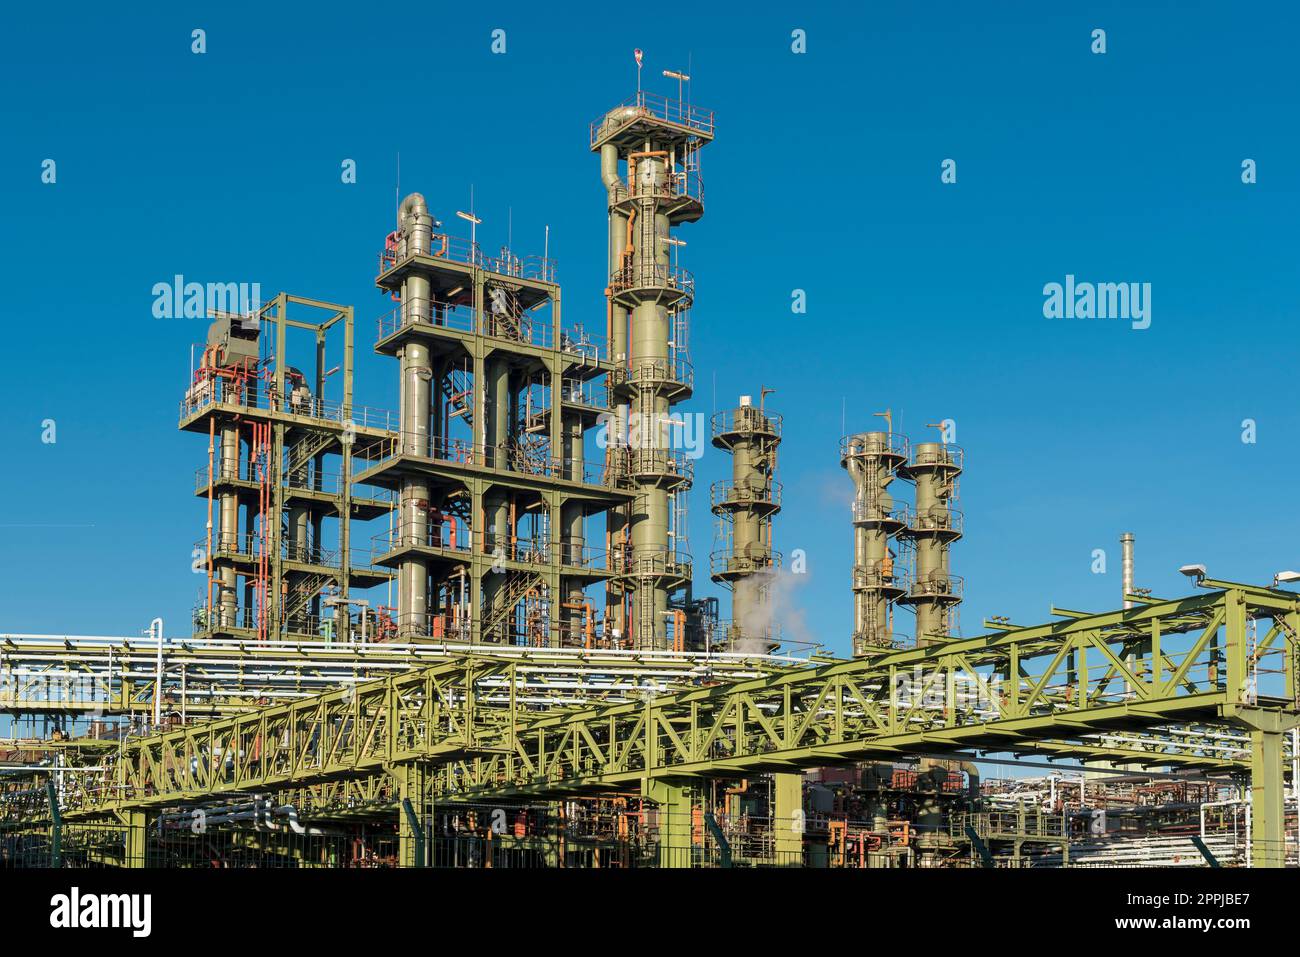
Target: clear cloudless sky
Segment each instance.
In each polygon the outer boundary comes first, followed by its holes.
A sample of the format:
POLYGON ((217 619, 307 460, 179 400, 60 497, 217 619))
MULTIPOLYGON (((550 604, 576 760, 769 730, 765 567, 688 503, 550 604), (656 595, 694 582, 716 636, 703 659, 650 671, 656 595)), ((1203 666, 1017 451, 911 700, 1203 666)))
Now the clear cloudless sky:
MULTIPOLYGON (((699 287, 691 336, 698 391, 685 410, 708 413, 766 385, 786 422, 778 548, 805 550, 809 570, 792 597, 810 634, 844 654, 851 625, 849 483, 836 458, 841 432, 875 428, 885 407, 913 441, 934 435, 925 424, 953 418, 968 466, 960 487, 967 534, 953 549, 953 570, 966 578, 965 635, 994 613, 1028 624, 1048 618, 1048 604, 1099 611, 1119 604, 1119 533, 1137 533, 1137 582, 1163 596, 1186 590, 1178 565, 1203 561, 1216 576, 1259 582, 1300 563, 1291 493, 1300 454, 1295 438, 1297 224, 1300 220, 1296 15, 1288 5, 1212 3, 899 3, 484 4, 7 4, 0 20, 0 632, 136 634, 157 614, 180 636, 200 587, 189 566, 205 515, 191 483, 207 443, 175 428, 193 343, 204 336, 203 320, 154 319, 152 287, 178 273, 193 281, 242 281, 357 306, 359 404, 396 408, 395 365, 371 352, 375 318, 392 307, 374 288, 375 255, 392 226, 397 153, 403 191, 420 190, 445 220, 474 193, 485 249, 500 247, 510 216, 517 253, 540 253, 547 224, 569 319, 604 326, 606 209, 586 125, 635 90, 634 46, 645 50, 645 87, 675 94, 662 69, 692 69, 692 100, 717 112, 717 140, 703 152, 707 215, 679 232, 699 287), (1151 283, 1152 325, 1043 318, 1043 284, 1079 280, 1151 283), (207 53, 191 54, 192 29, 206 29, 207 53), (57 161, 57 184, 41 183, 42 160, 57 161), (941 183, 941 162, 956 160, 958 183, 941 183), (807 314, 791 313, 792 290, 806 290, 807 314), (358 183, 341 183, 343 160, 357 161, 358 183), (1091 53, 1093 28, 1106 30, 1107 53, 1091 53), (1258 184, 1242 184, 1245 158, 1258 163, 1258 184), (791 52, 792 30, 806 30, 807 53, 791 52), (506 30, 507 53, 490 52, 495 28, 506 30), (57 443, 41 442, 43 420, 57 421, 57 443), (1245 418, 1257 421, 1257 443, 1241 441, 1245 418), (1092 573, 1096 548, 1107 550, 1107 573, 1092 573)), ((730 463, 711 448, 699 466, 691 516, 693 553, 706 557, 711 538, 707 487, 730 463)))

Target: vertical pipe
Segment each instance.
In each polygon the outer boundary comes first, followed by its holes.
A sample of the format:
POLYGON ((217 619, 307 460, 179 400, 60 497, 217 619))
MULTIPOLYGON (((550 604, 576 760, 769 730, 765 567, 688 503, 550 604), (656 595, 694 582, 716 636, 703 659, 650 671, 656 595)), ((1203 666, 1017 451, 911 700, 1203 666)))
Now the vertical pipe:
MULTIPOLYGON (((619 171, 619 148, 611 143, 602 144, 600 155, 602 181, 607 191, 608 223, 607 276, 612 278, 621 265, 628 238, 628 218, 616 205, 627 196, 619 171)), ((614 299, 611 286, 607 286, 605 291, 607 299, 608 360, 625 371, 628 366, 628 310, 614 299)), ((627 433, 627 409, 617 397, 617 377, 612 375, 607 378, 607 392, 611 406, 607 431, 610 435, 606 451, 606 467, 621 468, 622 439, 627 433)), ((625 584, 614 578, 607 587, 606 606, 606 627, 611 635, 625 636, 629 635, 625 612, 625 584)), ((608 509, 606 521, 607 543, 612 558, 620 563, 627 560, 623 548, 627 517, 623 506, 608 509)))
POLYGON ((161 724, 161 709, 163 682, 163 652, 164 630, 162 618, 157 617, 150 623, 150 629, 154 634, 157 646, 155 686, 154 691, 154 729, 161 724))
MULTIPOLYGON (((411 338, 401 349, 401 401, 399 447, 403 454, 425 457, 442 451, 430 447, 430 421, 432 413, 432 368, 428 345, 411 338)), ((425 561, 415 558, 405 560, 399 565, 398 614, 399 631, 404 637, 423 636, 429 634, 429 570, 425 561)), ((429 484, 416 475, 402 478, 399 494, 399 514, 398 533, 402 542, 423 545, 429 542, 429 484)), ((399 249, 403 255, 429 255, 432 241, 432 218, 421 194, 413 193, 404 198, 399 208, 399 249)), ((429 322, 431 314, 429 279, 415 270, 407 276, 402 285, 401 304, 403 324, 429 322)))
POLYGON ((1120 539, 1122 550, 1122 590, 1123 608, 1127 610, 1133 608, 1133 602, 1127 597, 1133 592, 1134 584, 1134 535, 1130 532, 1126 532, 1121 535, 1120 539))

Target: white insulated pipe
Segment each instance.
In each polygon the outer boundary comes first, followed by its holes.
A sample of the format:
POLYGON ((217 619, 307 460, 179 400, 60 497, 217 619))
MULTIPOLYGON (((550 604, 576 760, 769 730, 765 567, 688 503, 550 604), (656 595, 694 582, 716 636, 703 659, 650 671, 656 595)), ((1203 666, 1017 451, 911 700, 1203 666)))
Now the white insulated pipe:
POLYGON ((150 624, 150 630, 157 643, 157 649, 154 696, 154 727, 157 728, 161 722, 161 710, 163 679, 163 651, 164 631, 163 618, 155 617, 150 624))
POLYGON ((1133 608, 1133 602, 1127 597, 1133 592, 1134 584, 1134 544, 1135 538, 1132 532, 1126 532, 1121 535, 1120 540, 1122 551, 1122 570, 1123 608, 1127 610, 1133 608))

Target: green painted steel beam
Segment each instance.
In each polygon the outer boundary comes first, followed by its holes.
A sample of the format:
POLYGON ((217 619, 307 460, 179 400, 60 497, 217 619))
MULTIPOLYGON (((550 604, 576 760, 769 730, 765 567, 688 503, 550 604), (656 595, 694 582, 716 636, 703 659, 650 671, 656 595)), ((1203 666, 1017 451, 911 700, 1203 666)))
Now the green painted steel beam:
POLYGON ((1159 729, 1172 725, 1241 726, 1244 714, 1271 716, 1279 728, 1295 718, 1296 630, 1288 626, 1263 653, 1245 639, 1248 617, 1300 620, 1296 595, 1244 587, 918 649, 747 679, 620 704, 545 710, 517 695, 519 662, 478 658, 453 661, 287 705, 122 743, 116 754, 95 755, 110 771, 69 772, 77 783, 67 813, 202 800, 242 791, 315 786, 372 775, 411 761, 430 765, 433 792, 451 798, 558 795, 639 788, 645 781, 745 775, 936 751, 1037 751, 1080 757, 1103 753, 1154 764, 1233 762, 1159 740, 1159 729), (1250 675, 1280 671, 1286 697, 1264 697, 1250 675), (1154 741, 1150 749, 1107 746, 1106 734, 1154 741))

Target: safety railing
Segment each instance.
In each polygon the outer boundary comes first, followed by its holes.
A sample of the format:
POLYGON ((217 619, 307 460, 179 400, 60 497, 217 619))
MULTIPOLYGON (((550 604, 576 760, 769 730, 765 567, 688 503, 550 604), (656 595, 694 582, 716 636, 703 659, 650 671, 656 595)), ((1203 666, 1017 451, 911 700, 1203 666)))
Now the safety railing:
POLYGON ((613 562, 613 555, 605 549, 569 542, 561 542, 556 547, 558 564, 565 566, 596 570, 603 569, 618 572, 623 570, 613 562))
MULTIPOLYGON (((371 619, 364 622, 356 620, 345 614, 312 614, 308 611, 301 611, 287 616, 282 625, 284 635, 304 637, 327 642, 363 639, 363 628, 366 629, 364 640, 380 640, 376 623, 371 619)), ((227 614, 218 602, 210 614, 203 603, 194 604, 191 613, 192 626, 196 633, 217 628, 234 628, 252 630, 257 628, 256 610, 240 602, 234 608, 233 613, 227 614)))
POLYGON ((714 136, 715 128, 714 112, 684 102, 680 99, 673 99, 647 91, 638 91, 635 96, 627 99, 590 124, 590 145, 594 146, 597 141, 642 118, 656 119, 685 127, 710 137, 714 136))
POLYGON ((484 317, 482 327, 483 333, 488 336, 513 342, 527 344, 540 348, 551 349, 553 341, 553 327, 548 317, 536 317, 526 312, 516 315, 509 313, 494 313, 489 310, 484 317))
POLYGON ((711 506, 734 505, 742 506, 753 505, 768 505, 779 508, 781 504, 782 486, 780 482, 770 481, 757 486, 746 481, 738 483, 734 480, 720 480, 713 482, 710 489, 711 495, 711 506))
POLYGON ((213 405, 235 406, 244 409, 260 409, 286 413, 319 421, 375 430, 395 430, 399 422, 398 414, 390 410, 354 405, 348 406, 336 401, 307 396, 297 389, 285 395, 278 395, 272 383, 262 379, 248 380, 243 388, 232 387, 223 377, 204 378, 189 389, 180 404, 180 418, 187 418, 213 405))
POLYGON ((951 575, 933 576, 912 581, 908 589, 909 596, 916 598, 942 598, 954 600, 960 600, 964 589, 964 581, 961 576, 951 575))
POLYGON ((902 593, 906 588, 909 570, 906 564, 896 559, 868 559, 854 566, 852 573, 852 586, 855 590, 877 588, 888 588, 902 593))
POLYGON ((753 574, 780 569, 783 559, 782 553, 774 551, 763 555, 750 556, 738 553, 732 548, 723 548, 710 552, 710 575, 739 574, 753 574))
POLYGON ((698 172, 684 170, 675 172, 655 181, 647 181, 639 179, 630 186, 621 182, 615 187, 614 203, 622 203, 629 199, 690 200, 702 206, 704 197, 703 180, 698 172))
POLYGON ((960 535, 963 531, 963 515, 961 511, 940 506, 935 506, 923 511, 912 511, 908 519, 909 528, 913 530, 930 533, 941 533, 945 532, 960 535))
POLYGON ((603 410, 609 408, 609 392, 604 380, 583 380, 575 378, 564 378, 562 382, 562 388, 561 397, 563 402, 573 404, 587 406, 603 410))
MULTIPOLYGON (((281 555, 285 560, 298 563, 330 567, 338 567, 341 557, 341 551, 337 549, 324 547, 311 542, 292 542, 286 536, 281 543, 281 555)), ((367 553, 365 564, 369 564, 369 556, 367 553)))
POLYGON ((626 574, 635 577, 651 577, 667 575, 679 577, 690 577, 693 562, 688 551, 682 551, 670 545, 657 547, 636 549, 633 554, 627 555, 627 551, 621 550, 628 557, 622 560, 626 574))
POLYGON ((764 411, 752 406, 742 406, 714 413, 711 418, 712 436, 717 436, 733 434, 757 434, 780 437, 783 419, 781 415, 764 411))
MULTIPOLYGON (((443 233, 433 233, 430 238, 429 249, 420 253, 433 258, 443 258, 454 261, 482 267, 484 263, 484 259, 481 248, 477 243, 461 237, 443 233)), ((408 243, 394 235, 390 236, 380 254, 378 267, 380 275, 386 273, 399 262, 416 254, 413 244, 408 243)))
POLYGON ((684 297, 693 299, 695 290, 693 274, 684 268, 668 265, 664 265, 654 261, 631 262, 611 274, 609 284, 612 293, 617 294, 624 291, 646 290, 675 292, 684 297))
MULTIPOLYGON (((524 257, 515 256, 506 249, 497 257, 485 256, 480 245, 465 238, 445 233, 432 233, 429 251, 424 254, 432 258, 441 258, 478 267, 494 273, 532 281, 555 282, 557 270, 555 259, 532 255, 524 257)), ((378 270, 381 275, 395 267, 397 263, 414 254, 410 244, 390 240, 378 256, 378 270)))
MULTIPOLYGON (((513 319, 507 315, 494 315, 489 310, 480 323, 472 305, 446 303, 434 299, 409 300, 376 318, 376 342, 388 339, 402 329, 412 325, 422 325, 473 334, 478 332, 491 337, 526 343, 543 349, 556 348, 552 321, 545 315, 513 319)), ((607 362, 610 357, 607 337, 588 332, 580 325, 560 331, 558 351, 575 357, 583 363, 607 362)))
MULTIPOLYGON (((313 542, 291 542, 287 535, 281 539, 280 551, 282 559, 292 562, 334 568, 340 567, 342 552, 337 548, 321 546, 313 542)), ((248 559, 258 558, 265 546, 260 532, 232 534, 213 532, 211 543, 213 556, 232 555, 248 559)), ((369 551, 362 548, 349 549, 350 566, 356 569, 373 568, 369 551)), ((201 553, 206 553, 209 543, 206 537, 194 542, 194 548, 201 553)))
POLYGON ((776 645, 784 642, 783 631, 779 623, 764 620, 757 628, 753 622, 739 622, 732 619, 721 619, 717 621, 708 622, 705 630, 708 637, 708 647, 715 652, 728 652, 745 654, 766 653, 768 645, 776 645))
POLYGON ((255 475, 250 475, 247 465, 241 466, 237 464, 235 468, 225 468, 219 460, 213 465, 210 473, 208 466, 204 465, 195 470, 195 491, 199 492, 208 489, 210 476, 214 484, 224 481, 257 482, 255 475))
POLYGON ((898 433, 864 432, 846 436, 840 439, 840 459, 855 458, 867 458, 884 456, 896 459, 906 460, 909 446, 907 437, 898 433))
POLYGON ((669 358, 637 361, 626 367, 621 367, 614 372, 613 378, 616 384, 632 383, 642 387, 650 387, 662 385, 683 387, 693 389, 694 382, 692 362, 680 353, 669 358))
POLYGON ((459 520, 445 515, 440 521, 435 515, 425 522, 403 522, 373 536, 370 552, 372 563, 381 556, 403 548, 422 547, 468 552, 471 546, 472 534, 459 520))
MULTIPOLYGON (((286 487, 296 490, 316 492, 333 496, 341 495, 345 486, 342 472, 326 470, 308 472, 306 468, 293 470, 279 480, 286 487)), ((214 485, 226 480, 255 483, 259 481, 255 473, 250 475, 246 464, 234 472, 226 472, 218 462, 210 472, 214 485)), ((391 504, 394 494, 388 490, 363 486, 354 486, 352 493, 354 501, 363 500, 391 504)), ((194 475, 194 485, 196 493, 205 491, 209 484, 209 468, 205 465, 196 469, 194 475)))
POLYGON ((480 533, 475 536, 476 547, 480 553, 504 560, 524 564, 545 565, 551 562, 551 544, 540 539, 503 535, 495 535, 480 533))
POLYGON ((570 329, 562 330, 559 342, 559 351, 576 357, 585 362, 610 360, 609 341, 606 336, 589 332, 579 324, 570 329))
POLYGON ((507 445, 474 447, 471 443, 457 439, 436 438, 415 433, 400 433, 394 437, 356 444, 353 456, 358 473, 377 467, 401 454, 463 465, 489 468, 521 474, 539 476, 589 484, 603 484, 606 480, 606 469, 602 463, 589 463, 585 460, 548 457, 525 448, 507 445))
POLYGON ((953 470, 961 470, 963 466, 964 450, 955 444, 938 443, 934 444, 917 443, 912 449, 912 460, 908 463, 911 468, 942 467, 953 470))
POLYGON ((856 524, 876 524, 902 526, 908 525, 911 511, 907 503, 894 501, 886 503, 877 501, 861 501, 855 500, 852 504, 852 521, 856 524))
POLYGON ((553 259, 532 255, 524 257, 515 256, 507 250, 503 250, 501 257, 489 258, 484 261, 484 268, 493 273, 534 281, 552 283, 556 282, 556 264, 553 259))
POLYGON ((473 333, 476 329, 475 310, 472 304, 457 304, 430 298, 410 298, 377 319, 377 341, 382 341, 408 325, 422 324, 464 332, 473 333))
POLYGON ((471 640, 471 623, 468 616, 459 616, 453 613, 410 613, 385 616, 382 640, 407 640, 417 638, 429 638, 440 641, 468 644, 471 640))
MULTIPOLYGON (((211 536, 211 551, 214 556, 228 554, 249 557, 258 555, 261 547, 261 536, 257 533, 223 533, 219 531, 214 531, 211 536)), ((200 539, 194 543, 194 549, 206 553, 210 540, 206 537, 200 539)))
POLYGON ((997 835, 1054 838, 1064 838, 1067 832, 1064 815, 1049 815, 1036 808, 1019 812, 997 811, 974 813, 956 813, 949 820, 949 834, 954 837, 964 837, 970 827, 981 838, 997 835))
POLYGON ((635 479, 648 479, 673 480, 679 484, 694 482, 694 462, 686 451, 656 448, 611 447, 606 449, 606 467, 613 475, 635 479))

